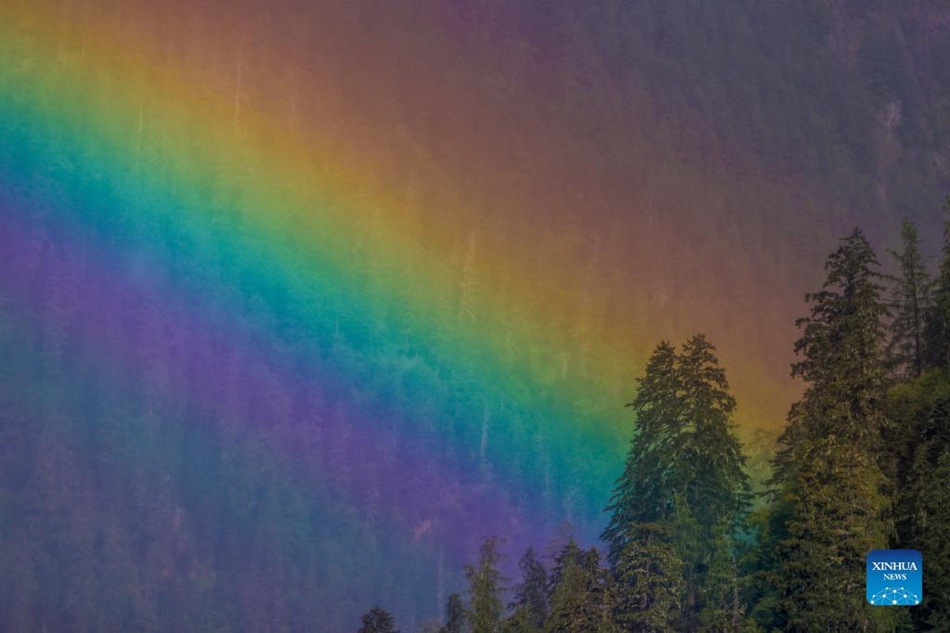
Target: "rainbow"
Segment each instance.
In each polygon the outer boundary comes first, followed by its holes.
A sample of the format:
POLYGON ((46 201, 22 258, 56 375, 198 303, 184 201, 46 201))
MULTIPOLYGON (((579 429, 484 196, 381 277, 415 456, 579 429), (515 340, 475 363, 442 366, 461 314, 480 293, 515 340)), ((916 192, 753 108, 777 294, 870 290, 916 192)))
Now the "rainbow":
MULTIPOLYGON (((266 463, 306 496, 346 547, 367 552, 363 563, 413 569, 401 612, 422 615, 437 611, 435 578, 458 589, 457 570, 486 535, 505 534, 511 552, 546 541, 566 519, 590 542, 604 524, 601 515, 633 424, 624 410, 643 360, 658 340, 703 330, 718 342, 738 395, 743 429, 777 426, 795 392, 785 375, 792 328, 785 309, 816 276, 788 262, 809 219, 791 215, 773 228, 793 236, 770 252, 737 253, 735 244, 765 226, 750 221, 734 232, 723 219, 750 188, 775 186, 750 177, 731 190, 695 168, 652 163, 645 138, 618 161, 636 167, 632 178, 530 117, 546 95, 499 86, 494 108, 479 108, 474 65, 457 72, 433 53, 477 30, 478 15, 389 15, 396 25, 420 36, 407 53, 364 47, 335 59, 341 28, 368 28, 341 6, 309 55, 283 48, 279 24, 267 24, 251 7, 238 7, 228 29, 212 28, 216 15, 167 3, 193 20, 182 27, 173 10, 138 6, 56 10, 41 3, 12 1, 0 6, 0 291, 12 330, 40 338, 52 303, 59 307, 65 339, 84 349, 77 372, 96 374, 103 395, 146 389, 158 410, 182 412, 202 433, 225 435, 250 464, 266 463), (699 216, 676 215, 680 197, 704 204, 717 229, 703 229, 699 216), (388 54, 409 56, 392 63, 410 76, 372 72, 388 54), (430 75, 448 82, 439 94, 430 75), (766 290, 759 313, 751 300, 766 290), (749 265, 775 255, 769 267, 749 265)), ((340 586, 323 588, 327 605, 349 592, 348 610, 370 605, 396 590, 375 585, 364 568, 340 586)), ((575 121, 567 110, 549 114, 548 126, 575 121)), ((327 545, 325 565, 336 563, 341 551, 327 545)))

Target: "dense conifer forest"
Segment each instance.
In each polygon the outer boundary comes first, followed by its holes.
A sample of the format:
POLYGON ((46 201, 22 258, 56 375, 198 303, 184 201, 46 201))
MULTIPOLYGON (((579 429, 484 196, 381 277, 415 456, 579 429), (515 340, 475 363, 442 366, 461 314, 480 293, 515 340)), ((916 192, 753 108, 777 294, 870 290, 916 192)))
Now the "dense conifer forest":
MULTIPOLYGON (((625 466, 608 505, 603 547, 582 548, 566 528, 563 539, 552 543, 544 556, 529 548, 519 560, 520 578, 504 579, 499 569, 503 535, 485 540, 478 561, 466 567, 467 592, 449 596, 444 618, 418 630, 446 633, 546 632, 613 633, 812 631, 944 631, 950 622, 950 342, 950 195, 944 203, 944 244, 937 273, 927 269, 914 222, 904 219, 900 248, 888 250, 898 274, 885 276, 877 255, 859 228, 844 238, 825 262, 826 282, 805 298, 807 314, 795 322, 801 333, 791 374, 804 383, 803 397, 792 405, 771 464, 771 475, 758 494, 752 492, 744 455, 731 418, 736 405, 714 346, 699 333, 678 348, 663 340, 655 347, 629 405, 636 419, 625 466), (874 549, 919 549, 926 566, 923 604, 909 609, 869 606, 865 596, 865 555, 874 549)), ((363 618, 362 633, 393 633, 392 618, 377 606, 363 618)))

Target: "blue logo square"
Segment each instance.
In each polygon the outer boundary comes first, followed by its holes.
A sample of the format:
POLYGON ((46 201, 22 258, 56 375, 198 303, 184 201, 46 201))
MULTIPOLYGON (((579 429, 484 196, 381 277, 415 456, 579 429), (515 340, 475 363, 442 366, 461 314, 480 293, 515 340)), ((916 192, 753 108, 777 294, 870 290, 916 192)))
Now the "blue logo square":
POLYGON ((911 606, 920 604, 923 597, 923 566, 921 554, 916 550, 873 550, 866 556, 866 594, 868 603, 877 606, 911 606))

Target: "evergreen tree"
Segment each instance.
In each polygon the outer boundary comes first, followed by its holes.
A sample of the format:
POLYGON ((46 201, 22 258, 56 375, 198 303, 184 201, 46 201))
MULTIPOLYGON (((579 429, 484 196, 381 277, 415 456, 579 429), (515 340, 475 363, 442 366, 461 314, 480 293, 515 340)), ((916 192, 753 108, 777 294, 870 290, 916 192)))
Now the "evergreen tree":
POLYGON ((557 582, 553 585, 550 603, 550 612, 543 630, 550 633, 609 633, 616 630, 612 618, 615 600, 610 572, 600 565, 600 556, 596 548, 581 551, 572 540, 563 549, 557 559, 556 573, 551 575, 557 582))
POLYGON ((641 633, 661 633, 674 631, 682 609, 685 590, 683 563, 673 542, 673 530, 668 524, 654 523, 630 524, 625 547, 618 558, 614 572, 619 586, 617 602, 615 609, 615 621, 623 630, 641 633))
POLYGON ((942 256, 937 279, 934 285, 934 304, 928 319, 926 348, 928 365, 945 368, 950 367, 950 194, 945 199, 943 206, 944 220, 944 243, 942 249, 942 256))
POLYGON ((660 343, 648 362, 645 376, 638 379, 639 387, 636 398, 629 405, 635 412, 637 420, 624 471, 618 480, 610 503, 606 509, 611 517, 602 537, 610 544, 612 561, 626 545, 627 526, 631 523, 649 523, 667 519, 672 515, 674 495, 682 494, 699 521, 705 525, 717 525, 725 516, 736 521, 749 503, 748 477, 744 470, 745 462, 732 420, 736 404, 730 393, 724 370, 719 366, 714 347, 702 334, 689 338, 679 356, 666 341, 660 343))
POLYGON ((868 606, 864 597, 864 558, 869 551, 886 547, 888 526, 882 517, 888 499, 881 493, 884 478, 877 464, 854 444, 831 436, 808 443, 795 451, 795 466, 789 479, 784 482, 782 502, 790 506, 789 518, 785 526, 787 534, 778 544, 778 621, 784 630, 799 631, 827 630, 842 631, 877 630, 886 624, 880 617, 883 613, 868 606))
POLYGON ((950 479, 950 384, 945 375, 928 376, 927 395, 932 397, 922 423, 918 428, 919 441, 912 454, 905 483, 901 490, 899 531, 902 546, 920 550, 925 562, 926 584, 922 606, 914 609, 912 615, 919 629, 941 630, 950 620, 950 603, 946 598, 950 593, 950 531, 946 530, 950 522, 950 488, 947 484, 950 479))
POLYGON ((361 617, 362 626, 358 629, 358 633, 400 633, 394 628, 393 617, 386 611, 378 606, 373 608, 361 617))
MULTIPOLYGON (((743 456, 732 419, 737 404, 730 393, 724 370, 718 363, 713 345, 701 334, 689 338, 679 354, 667 342, 661 342, 649 360, 636 397, 630 405, 637 415, 637 423, 630 446, 624 472, 618 480, 607 511, 611 516, 603 537, 610 545, 611 560, 616 570, 622 554, 630 544, 630 535, 635 534, 646 524, 668 524, 673 531, 686 589, 677 628, 690 631, 699 628, 698 614, 704 607, 703 598, 717 593, 708 587, 707 569, 724 525, 728 527, 729 548, 750 502, 750 490, 743 456)), ((620 601, 632 602, 640 598, 620 596, 620 601)), ((621 593, 630 589, 625 582, 617 588, 621 593)))
POLYGON ((669 522, 673 532, 676 552, 683 564, 684 596, 681 612, 676 627, 679 631, 694 631, 699 627, 698 613, 700 609, 700 585, 703 579, 704 560, 709 554, 709 535, 693 513, 683 493, 676 493, 673 499, 673 510, 669 522))
POLYGON ((734 541, 732 537, 732 526, 724 523, 715 530, 711 540, 702 584, 700 588, 699 602, 702 606, 697 616, 699 630, 711 632, 736 632, 741 630, 746 620, 745 615, 746 608, 740 590, 740 581, 734 541))
POLYGON ((777 485, 774 516, 782 519, 774 545, 775 625, 790 631, 861 631, 887 626, 888 615, 868 607, 864 598, 864 557, 870 549, 886 547, 890 527, 884 515, 889 503, 880 463, 881 435, 886 423, 880 407, 885 387, 884 351, 885 335, 882 320, 886 313, 875 254, 861 232, 856 229, 826 261, 827 279, 820 292, 805 296, 812 305, 811 315, 796 322, 804 332, 794 348, 800 359, 792 367, 792 375, 803 379, 806 387, 802 400, 792 406, 774 465, 773 483, 777 485))
POLYGON ((788 512, 788 504, 773 503, 756 509, 749 516, 749 530, 755 537, 753 543, 745 549, 742 567, 748 575, 743 579, 746 590, 745 596, 750 606, 749 612, 751 620, 762 630, 776 630, 779 614, 779 577, 780 565, 778 544, 787 537, 785 527, 788 518, 783 511, 788 512))
POLYGON ((645 376, 637 379, 638 386, 636 398, 625 406, 632 408, 637 419, 623 472, 618 480, 606 512, 611 515, 602 537, 609 545, 609 559, 614 563, 627 544, 628 526, 633 523, 650 523, 666 518, 671 510, 669 494, 668 478, 682 425, 680 380, 675 349, 666 341, 661 341, 647 362, 645 376))
POLYGON ((535 626, 528 611, 524 609, 518 609, 510 617, 503 621, 501 630, 505 633, 536 633, 544 630, 535 626))
POLYGON ((870 451, 879 449, 880 437, 885 421, 880 405, 886 390, 884 353, 885 335, 883 320, 888 310, 880 297, 883 290, 876 256, 860 230, 856 229, 829 258, 825 266, 828 276, 820 292, 806 295, 806 300, 812 304, 811 316, 798 319, 795 324, 804 332, 795 345, 795 353, 802 358, 792 365, 792 376, 800 378, 807 384, 803 398, 789 409, 788 425, 780 439, 783 450, 779 451, 777 463, 781 473, 789 447, 831 436, 870 451))
POLYGON ((674 491, 685 496, 689 508, 701 525, 713 527, 725 521, 737 525, 750 500, 748 477, 745 471, 745 460, 731 419, 737 405, 730 392, 724 369, 718 364, 714 346, 707 341, 703 334, 692 336, 685 344, 678 361, 683 425, 676 443, 672 461, 674 475, 671 479, 674 491))
POLYGON ((461 595, 454 593, 449 596, 446 606, 445 614, 446 616, 446 624, 440 629, 440 633, 463 633, 466 622, 465 619, 465 608, 461 595))
POLYGON ((547 615, 547 600, 548 582, 547 571, 543 563, 536 555, 533 548, 529 548, 518 563, 522 574, 522 583, 514 588, 515 599, 510 606, 514 611, 514 618, 523 623, 521 630, 541 630, 547 615))
POLYGON ((466 565, 464 571, 469 587, 469 598, 471 606, 466 618, 470 624, 473 633, 495 633, 500 630, 502 616, 504 611, 504 603, 502 599, 504 577, 498 569, 498 564, 502 556, 499 550, 500 540, 496 535, 485 540, 480 547, 480 559, 477 567, 466 565))
POLYGON ((898 377, 920 377, 925 365, 925 339, 927 319, 932 310, 932 296, 931 283, 919 246, 919 239, 916 227, 910 219, 904 218, 902 225, 902 246, 900 251, 889 251, 900 266, 900 274, 892 279, 895 283, 891 296, 891 303, 894 316, 889 328, 891 337, 889 345, 890 364, 898 377))
POLYGON ((573 536, 569 536, 567 540, 561 548, 554 553, 553 560, 554 564, 550 574, 547 594, 549 606, 554 593, 562 583, 569 567, 579 565, 583 554, 583 550, 579 546, 573 536))

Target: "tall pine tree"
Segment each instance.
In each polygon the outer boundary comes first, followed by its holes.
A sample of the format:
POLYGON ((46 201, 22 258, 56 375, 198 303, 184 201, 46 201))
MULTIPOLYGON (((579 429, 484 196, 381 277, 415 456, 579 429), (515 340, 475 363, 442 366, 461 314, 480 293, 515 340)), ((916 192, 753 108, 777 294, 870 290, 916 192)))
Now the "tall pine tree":
POLYGON ((626 405, 632 409, 637 418, 623 473, 617 481, 612 498, 606 510, 611 516, 602 537, 609 545, 609 558, 613 564, 627 544, 629 525, 633 523, 650 523, 669 517, 672 507, 667 478, 677 449, 676 444, 684 424, 681 412, 681 391, 676 352, 673 346, 664 340, 657 347, 648 361, 644 377, 637 378, 638 388, 635 399, 626 405))
POLYGON ((700 333, 692 337, 685 343, 678 363, 679 385, 682 391, 680 399, 683 424, 674 447, 672 476, 670 480, 672 490, 684 496, 690 510, 701 524, 711 528, 725 522, 737 525, 750 500, 749 482, 745 469, 745 461, 732 419, 737 403, 730 393, 724 370, 715 355, 715 347, 700 333))
POLYGON ((471 626, 472 633, 496 633, 500 630, 502 616, 504 612, 504 603, 502 599, 504 578, 498 567, 502 556, 499 547, 501 541, 499 537, 494 536, 485 540, 480 547, 480 558, 478 566, 465 565, 464 572, 469 584, 469 600, 471 606, 466 618, 471 626))
POLYGON ((772 624, 789 631, 861 631, 886 629, 888 615, 868 607, 864 595, 864 557, 870 549, 886 547, 891 525, 885 517, 889 504, 886 481, 880 466, 881 437, 886 422, 881 410, 885 389, 885 307, 876 256, 862 233, 857 228, 826 261, 827 278, 820 292, 805 296, 812 305, 810 315, 796 322, 803 332, 794 349, 800 358, 792 367, 793 376, 801 378, 806 386, 802 400, 792 406, 774 465, 773 481, 778 496, 772 516, 782 524, 771 529, 775 536, 775 619, 772 624))
MULTIPOLYGON (((724 525, 729 529, 727 551, 749 503, 749 486, 744 457, 731 419, 736 406, 713 346, 701 335, 692 336, 683 346, 680 354, 667 342, 660 343, 647 363, 646 375, 639 380, 638 394, 630 405, 638 417, 625 466, 607 509, 611 517, 602 538, 610 544, 610 558, 616 572, 635 563, 623 559, 639 550, 631 549, 632 537, 648 525, 674 533, 685 591, 677 629, 696 630, 700 625, 698 614, 707 607, 705 597, 721 595, 722 590, 710 588, 709 582, 719 582, 719 577, 708 573, 724 525)), ((644 603, 638 592, 643 590, 627 575, 619 574, 618 599, 625 605, 644 603)), ((626 613, 629 620, 639 617, 626 613)))
POLYGON ((945 199, 943 206, 944 220, 944 242, 938 276, 934 285, 934 305, 929 315, 927 331, 927 359, 930 365, 945 368, 950 367, 950 194, 945 199))
MULTIPOLYGON (((806 295, 806 301, 812 304, 811 315, 797 320, 796 325, 804 332, 794 347, 799 360, 792 365, 792 376, 803 379, 806 387, 803 399, 792 406, 788 417, 789 424, 779 441, 784 447, 793 447, 803 441, 832 436, 852 443, 866 451, 875 451, 880 448, 880 435, 885 422, 880 406, 886 387, 884 318, 889 312, 881 297, 883 291, 877 258, 861 231, 856 229, 826 261, 827 278, 820 292, 806 295)), ((780 450, 779 466, 784 463, 780 450)))
POLYGON ((458 593, 454 593, 449 596, 446 606, 445 612, 446 622, 444 626, 440 629, 440 633, 463 633, 466 622, 465 608, 462 597, 458 593))
POLYGON ((904 218, 902 225, 902 245, 900 251, 889 251, 900 267, 900 274, 891 278, 894 283, 891 295, 893 318, 889 328, 891 337, 888 349, 891 366, 898 378, 919 377, 925 368, 926 358, 925 344, 927 320, 932 310, 932 284, 919 246, 920 242, 916 227, 910 219, 904 218))
POLYGON ((541 630, 547 617, 548 607, 547 603, 548 583, 547 571, 543 563, 536 555, 533 548, 529 548, 519 562, 519 567, 522 573, 522 583, 514 588, 514 600, 510 606, 514 611, 512 618, 518 622, 517 630, 524 631, 541 630))

